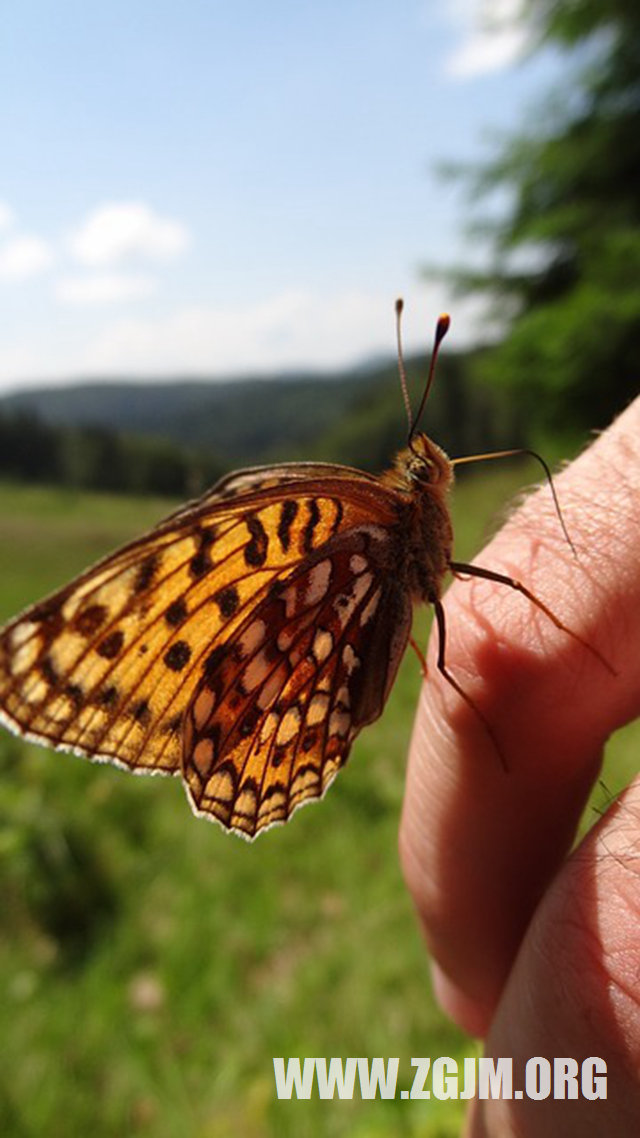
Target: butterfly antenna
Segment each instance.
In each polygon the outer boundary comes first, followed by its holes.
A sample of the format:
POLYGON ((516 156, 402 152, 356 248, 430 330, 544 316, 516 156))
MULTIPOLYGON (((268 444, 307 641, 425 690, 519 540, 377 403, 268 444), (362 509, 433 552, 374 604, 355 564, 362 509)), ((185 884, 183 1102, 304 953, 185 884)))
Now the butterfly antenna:
POLYGON ((539 463, 543 470, 551 493, 555 511, 564 536, 575 558, 578 559, 577 551, 568 531, 560 505, 550 468, 544 458, 537 452, 529 448, 518 448, 493 452, 484 455, 466 456, 451 460, 453 466, 461 465, 467 463, 526 455, 532 457, 539 463))
POLYGON ((448 314, 444 313, 439 316, 436 326, 433 349, 432 350, 427 380, 417 412, 410 426, 409 437, 408 441, 410 445, 420 419, 430 391, 433 382, 440 345, 446 334, 450 326, 450 318, 448 314))
POLYGON ((404 304, 402 298, 398 298, 395 303, 396 325, 397 357, 399 375, 403 399, 407 416, 408 424, 408 436, 411 437, 412 431, 413 419, 407 384, 402 343, 401 326, 401 321, 404 304))

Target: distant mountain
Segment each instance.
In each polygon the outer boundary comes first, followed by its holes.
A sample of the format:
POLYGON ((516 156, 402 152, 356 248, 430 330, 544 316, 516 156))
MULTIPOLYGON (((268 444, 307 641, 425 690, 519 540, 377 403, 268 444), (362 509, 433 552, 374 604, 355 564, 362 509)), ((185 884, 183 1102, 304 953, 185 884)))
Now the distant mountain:
MULTIPOLYGON (((388 366, 336 375, 319 374, 269 379, 250 378, 225 381, 182 379, 161 382, 107 381, 73 383, 62 387, 33 389, 0 397, 0 414, 30 413, 46 424, 56 426, 98 426, 129 434, 163 437, 202 451, 210 450, 230 462, 277 452, 284 446, 304 449, 310 441, 334 426, 367 387, 377 387, 390 370, 388 366)), ((398 411, 402 413, 398 395, 398 411)))
MULTIPOLYGON (((341 373, 305 374, 275 378, 251 378, 222 381, 187 378, 161 382, 120 380, 72 383, 64 387, 33 389, 0 397, 0 417, 9 420, 26 415, 48 428, 65 429, 99 428, 132 439, 167 440, 182 452, 210 458, 223 468, 287 459, 318 458, 379 470, 406 439, 406 420, 395 361, 377 362, 341 373)), ((438 374, 422 423, 424 429, 450 453, 459 455, 518 445, 522 435, 513 406, 472 375, 469 356, 447 353, 439 361, 438 374)), ((420 398, 429 362, 422 356, 406 361, 414 407, 420 398)))

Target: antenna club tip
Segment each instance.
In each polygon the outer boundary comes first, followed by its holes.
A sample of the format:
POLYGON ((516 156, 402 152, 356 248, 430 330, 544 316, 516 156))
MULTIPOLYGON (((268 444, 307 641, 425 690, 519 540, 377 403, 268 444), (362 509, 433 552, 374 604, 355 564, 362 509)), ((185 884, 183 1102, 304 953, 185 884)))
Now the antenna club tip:
POLYGON ((395 310, 398 317, 402 312, 404 307, 404 303, 403 298, 400 297, 395 300, 395 310))
POLYGON ((436 348, 439 345, 447 333, 449 329, 451 321, 449 314, 444 313, 439 316, 436 326, 435 341, 436 348))

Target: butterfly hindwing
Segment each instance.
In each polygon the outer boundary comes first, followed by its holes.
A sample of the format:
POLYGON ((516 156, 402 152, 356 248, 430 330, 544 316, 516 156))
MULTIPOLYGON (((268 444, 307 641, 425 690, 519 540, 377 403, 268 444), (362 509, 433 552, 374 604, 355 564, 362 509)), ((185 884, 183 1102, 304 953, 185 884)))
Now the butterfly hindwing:
POLYGON ((322 795, 348 757, 350 746, 360 728, 380 715, 409 635, 412 608, 407 594, 398 588, 389 572, 389 534, 381 527, 365 525, 338 536, 275 585, 226 642, 214 651, 187 713, 183 774, 195 809, 249 836, 276 822, 285 821, 300 803, 322 795))

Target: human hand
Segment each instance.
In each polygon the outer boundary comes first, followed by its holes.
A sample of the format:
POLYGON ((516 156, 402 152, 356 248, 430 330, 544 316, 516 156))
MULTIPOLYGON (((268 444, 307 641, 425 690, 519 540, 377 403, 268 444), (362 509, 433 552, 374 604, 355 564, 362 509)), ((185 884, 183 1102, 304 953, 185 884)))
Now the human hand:
POLYGON ((486 1038, 487 1055, 514 1057, 514 1071, 531 1056, 602 1056, 609 1066, 607 1101, 475 1101, 468 1120, 468 1136, 517 1135, 632 1134, 640 1113, 640 781, 636 779, 572 854, 567 857, 583 807, 599 771, 603 746, 610 733, 640 713, 640 398, 556 480, 559 500, 580 560, 574 558, 563 537, 548 487, 531 496, 478 558, 478 564, 518 577, 570 628, 600 651, 618 672, 613 677, 596 657, 513 590, 484 580, 455 581, 445 599, 448 669, 483 710, 507 758, 510 772, 505 773, 482 723, 435 669, 435 628, 428 655, 429 679, 424 685, 413 735, 400 837, 401 861, 434 961, 434 983, 441 1006, 466 1031, 486 1038))

